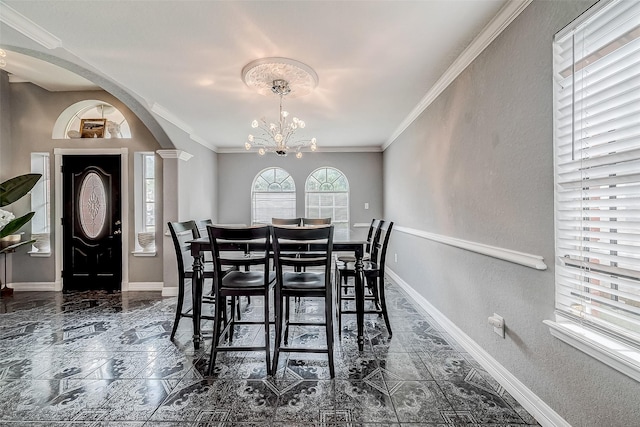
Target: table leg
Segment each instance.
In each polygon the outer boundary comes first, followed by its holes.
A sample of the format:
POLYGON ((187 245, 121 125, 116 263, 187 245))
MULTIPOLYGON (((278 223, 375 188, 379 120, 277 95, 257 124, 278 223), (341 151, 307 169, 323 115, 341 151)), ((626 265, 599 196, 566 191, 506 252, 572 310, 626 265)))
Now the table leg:
POLYGON ((359 351, 363 351, 364 345, 364 305, 365 301, 364 290, 365 283, 363 269, 362 253, 356 253, 355 276, 354 280, 355 284, 356 315, 357 319, 357 339, 359 351))
POLYGON ((193 267, 192 292, 192 309, 193 331, 193 342, 195 350, 199 349, 202 338, 200 327, 201 313, 201 306, 204 278, 203 269, 204 269, 201 256, 194 256, 193 267))

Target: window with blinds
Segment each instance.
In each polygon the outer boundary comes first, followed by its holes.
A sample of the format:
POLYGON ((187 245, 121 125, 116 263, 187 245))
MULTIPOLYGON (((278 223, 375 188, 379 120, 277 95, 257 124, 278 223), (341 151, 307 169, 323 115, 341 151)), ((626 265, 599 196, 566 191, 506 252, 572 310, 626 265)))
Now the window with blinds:
POLYGON ((556 307, 558 315, 597 333, 635 347, 640 347, 640 1, 612 1, 599 3, 570 26, 558 33, 554 40, 554 120, 556 230, 556 307))
POLYGON ((252 187, 252 224, 270 224, 273 218, 296 218, 296 201, 295 184, 293 179, 287 171, 281 168, 273 167, 261 171, 255 178, 252 187))
POLYGON ((348 240, 349 236, 349 186, 347 178, 340 170, 330 167, 322 167, 312 172, 308 177, 305 184, 305 216, 309 218, 331 218, 334 226, 334 240, 348 240))

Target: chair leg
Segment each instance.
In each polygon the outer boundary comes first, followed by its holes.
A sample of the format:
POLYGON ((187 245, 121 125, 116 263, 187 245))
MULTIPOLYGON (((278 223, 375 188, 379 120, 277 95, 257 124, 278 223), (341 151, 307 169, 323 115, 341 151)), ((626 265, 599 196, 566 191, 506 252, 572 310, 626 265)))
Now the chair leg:
POLYGON ((170 337, 171 340, 173 340, 175 336, 178 327, 179 321, 182 315, 182 312, 184 300, 184 281, 182 280, 179 284, 179 291, 177 303, 176 308, 176 313, 172 330, 170 337))
POLYGON ((334 339, 333 330, 333 317, 332 302, 331 295, 327 295, 325 299, 325 320, 326 332, 327 346, 330 375, 331 378, 335 378, 335 369, 334 362, 333 343, 334 339))
POLYGON ((274 296, 275 324, 275 332, 274 353, 273 362, 271 370, 271 375, 275 377, 278 366, 279 357, 281 340, 282 336, 282 326, 283 320, 282 313, 283 309, 282 302, 282 297, 277 294, 274 296))
POLYGON ((379 293, 380 297, 381 309, 385 322, 388 332, 389 339, 392 337, 392 332, 389 319, 387 310, 385 293, 384 278, 380 277, 378 280, 379 286, 379 293))
POLYGON ((336 306, 338 326, 339 332, 339 336, 342 336, 342 321, 341 323, 342 317, 342 294, 341 290, 342 286, 340 285, 341 281, 341 278, 338 274, 337 279, 338 288, 336 291, 336 306))
POLYGON ((264 325, 265 331, 264 335, 265 343, 265 357, 267 373, 271 372, 270 353, 270 333, 269 327, 270 323, 269 314, 269 291, 267 287, 264 297, 264 325))
POLYGON ((285 304, 284 311, 285 309, 284 318, 284 341, 285 345, 288 345, 289 331, 289 327, 290 305, 290 301, 289 297, 285 297, 285 304))
POLYGON ((222 311, 226 311, 226 297, 223 302, 220 295, 216 295, 216 302, 214 321, 214 325, 210 359, 207 375, 210 376, 213 374, 214 367, 217 354, 217 348, 219 341, 221 330, 220 332, 221 323, 223 315, 222 311), (218 304, 219 301, 222 304, 218 304))

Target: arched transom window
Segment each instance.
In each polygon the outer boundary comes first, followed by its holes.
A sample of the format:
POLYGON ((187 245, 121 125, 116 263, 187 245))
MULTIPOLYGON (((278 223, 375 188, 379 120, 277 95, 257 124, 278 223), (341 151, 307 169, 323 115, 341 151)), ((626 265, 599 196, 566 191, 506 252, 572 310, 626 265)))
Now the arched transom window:
POLYGON ((292 218, 296 217, 296 201, 295 184, 293 179, 287 171, 281 168, 274 167, 263 170, 255 177, 252 187, 252 224, 270 224, 273 217, 284 218, 292 218))
POLYGON ((347 178, 340 170, 330 167, 324 167, 317 169, 308 176, 305 186, 305 216, 311 218, 323 218, 330 217, 334 226, 334 239, 339 240, 347 240, 349 237, 349 186, 347 178))

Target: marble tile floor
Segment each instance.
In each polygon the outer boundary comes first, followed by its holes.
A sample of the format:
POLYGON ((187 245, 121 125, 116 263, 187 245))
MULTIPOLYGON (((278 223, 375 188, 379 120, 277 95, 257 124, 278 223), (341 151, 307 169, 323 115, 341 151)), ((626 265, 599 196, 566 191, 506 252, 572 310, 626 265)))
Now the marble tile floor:
MULTIPOLYGON (((126 427, 301 426, 352 427, 465 426, 510 426, 539 425, 498 383, 428 316, 413 305, 402 289, 389 282, 387 295, 394 338, 388 339, 383 320, 375 315, 367 315, 365 351, 357 352, 354 315, 344 315, 342 337, 336 336, 336 379, 330 380, 326 354, 295 354, 281 359, 276 376, 267 376, 262 352, 220 354, 213 377, 206 376, 211 338, 206 339, 204 348, 195 352, 191 343, 191 319, 182 319, 175 342, 169 339, 176 299, 151 292, 110 293, 102 292, 51 293, 43 292, 20 292, 0 301, 0 426, 121 426, 126 427)), ((309 328, 292 330, 291 339, 310 345, 323 345, 324 333, 309 328)), ((233 342, 251 342, 264 339, 260 327, 244 326, 237 328, 233 342)), ((296 316, 310 318, 323 311, 314 300, 303 300, 296 308, 296 316)), ((242 304, 245 318, 262 315, 262 301, 254 297, 250 305, 242 304)), ((203 330, 211 332, 211 323, 203 322, 203 330)))

